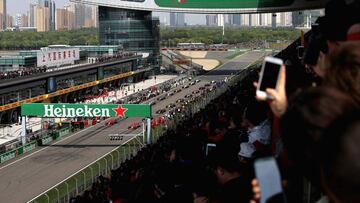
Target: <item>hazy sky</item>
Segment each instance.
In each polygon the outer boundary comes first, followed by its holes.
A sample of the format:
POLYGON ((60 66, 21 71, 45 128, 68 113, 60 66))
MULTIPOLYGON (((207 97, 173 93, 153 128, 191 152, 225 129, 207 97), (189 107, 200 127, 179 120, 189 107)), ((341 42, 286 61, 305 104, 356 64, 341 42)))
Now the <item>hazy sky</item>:
MULTIPOLYGON (((37 2, 37 0, 7 0, 7 6, 8 12, 10 15, 14 15, 18 13, 22 14, 22 13, 26 14, 29 9, 30 2, 31 3, 37 2)), ((193 25, 200 24, 205 24, 205 17, 204 15, 194 14, 186 14, 185 16, 185 20, 187 24, 193 25)), ((167 13, 160 13, 156 12, 158 13, 154 13, 154 16, 159 16, 161 22, 164 22, 165 18, 168 25, 169 21, 169 14, 167 13)), ((55 0, 57 8, 61 8, 65 5, 69 3, 69 0, 55 0)))
MULTIPOLYGON (((10 15, 14 15, 17 13, 23 13, 25 14, 29 9, 30 2, 31 3, 37 2, 37 0, 7 0, 7 11, 10 15)), ((66 0, 55 0, 56 6, 57 7, 62 7, 70 1, 66 0)))

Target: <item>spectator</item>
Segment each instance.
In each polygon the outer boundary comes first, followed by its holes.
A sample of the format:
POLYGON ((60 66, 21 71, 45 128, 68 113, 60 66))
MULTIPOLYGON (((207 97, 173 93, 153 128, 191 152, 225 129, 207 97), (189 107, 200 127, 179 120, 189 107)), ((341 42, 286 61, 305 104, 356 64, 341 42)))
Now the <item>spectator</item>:
POLYGON ((220 185, 221 185, 219 191, 218 195, 218 199, 219 203, 245 203, 249 202, 252 196, 251 183, 250 169, 249 165, 244 164, 240 163, 237 157, 222 153, 217 151, 212 158, 213 163, 212 164, 213 170, 215 174, 220 185))
POLYGON ((269 151, 269 147, 271 140, 271 124, 268 117, 268 109, 266 104, 255 101, 249 105, 245 110, 242 124, 245 129, 248 129, 248 142, 254 145, 256 149, 258 155, 264 156, 268 155, 269 151))
POLYGON ((360 41, 360 23, 358 23, 353 25, 349 28, 349 29, 347 33, 347 41, 360 41))
POLYGON ((250 143, 241 143, 240 146, 240 150, 238 154, 240 162, 243 163, 248 164, 252 164, 252 162, 255 157, 255 155, 256 149, 254 145, 250 143))
POLYGON ((318 157, 319 141, 323 135, 323 133, 335 119, 343 114, 352 110, 355 108, 355 104, 351 98, 335 89, 320 87, 318 88, 312 88, 299 94, 292 99, 289 104, 290 104, 285 114, 281 119, 280 127, 282 139, 286 150, 298 169, 298 173, 305 175, 312 183, 318 186, 320 185, 319 176, 318 157))
POLYGON ((324 81, 324 85, 335 87, 341 91, 345 92, 360 104, 360 46, 360 42, 345 42, 337 47, 333 52, 329 54, 325 63, 326 69, 324 81))
POLYGON ((356 203, 360 202, 360 177, 359 173, 360 169, 360 151, 358 146, 360 145, 360 111, 356 111, 338 118, 329 128, 321 140, 321 164, 322 180, 326 193, 330 199, 332 201, 336 203, 356 203))

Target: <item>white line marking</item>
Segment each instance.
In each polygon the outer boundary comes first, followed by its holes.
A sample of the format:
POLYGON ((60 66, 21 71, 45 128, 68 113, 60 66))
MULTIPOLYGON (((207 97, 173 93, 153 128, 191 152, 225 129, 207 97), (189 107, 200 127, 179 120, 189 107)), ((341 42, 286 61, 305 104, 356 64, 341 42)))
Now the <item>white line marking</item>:
POLYGON ((124 145, 131 141, 132 140, 131 138, 127 140, 118 147, 115 148, 109 152, 105 154, 99 158, 82 168, 60 182, 56 184, 50 188, 43 192, 37 196, 26 202, 28 203, 33 201, 37 199, 38 198, 51 190, 56 187, 68 180, 80 172, 84 170, 90 166, 94 164, 105 157, 124 145))
POLYGON ((90 129, 98 125, 100 124, 97 124, 97 125, 91 126, 87 128, 73 134, 65 137, 65 138, 59 140, 44 148, 27 155, 17 160, 7 164, 7 165, 0 167, 0 171, 1 170, 10 166, 29 157, 42 151, 48 148, 53 145, 66 140, 69 138, 70 138, 82 132, 90 129))

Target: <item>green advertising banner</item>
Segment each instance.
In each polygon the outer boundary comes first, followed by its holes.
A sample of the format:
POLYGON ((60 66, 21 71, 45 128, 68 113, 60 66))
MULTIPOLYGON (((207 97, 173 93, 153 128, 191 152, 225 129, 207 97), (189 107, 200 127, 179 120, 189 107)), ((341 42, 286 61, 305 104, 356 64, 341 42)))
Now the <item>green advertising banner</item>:
POLYGON ((28 144, 23 147, 23 153, 26 153, 35 149, 36 147, 36 142, 33 142, 28 144))
POLYGON ((292 4, 293 4, 294 0, 205 0, 207 1, 201 0, 155 0, 155 2, 159 7, 182 8, 186 8, 213 9, 229 9, 250 8, 254 8, 275 7, 279 7, 288 6, 292 4))
POLYGON ((16 150, 15 150, 8 152, 4 154, 0 155, 0 163, 2 163, 6 161, 10 160, 16 157, 16 150))
POLYGON ((44 145, 49 143, 53 141, 53 139, 50 135, 49 137, 42 138, 41 141, 41 145, 44 145))
POLYGON ((121 104, 49 104, 31 103, 29 104, 22 104, 21 109, 21 116, 30 116, 60 118, 85 117, 120 117, 124 118, 133 117, 144 117, 151 118, 151 105, 129 104, 119 105, 121 104))

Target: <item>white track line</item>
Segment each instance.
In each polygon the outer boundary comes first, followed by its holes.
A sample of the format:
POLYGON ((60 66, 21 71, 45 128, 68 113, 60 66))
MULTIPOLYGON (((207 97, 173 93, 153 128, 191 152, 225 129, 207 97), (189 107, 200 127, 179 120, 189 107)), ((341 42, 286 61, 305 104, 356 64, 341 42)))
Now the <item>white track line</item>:
POLYGON ((71 135, 67 136, 64 138, 59 140, 44 148, 27 155, 19 159, 8 164, 4 166, 0 167, 0 171, 1 170, 10 166, 29 157, 42 151, 45 150, 51 146, 60 142, 67 140, 67 139, 72 137, 82 132, 90 129, 98 125, 94 125, 92 126, 91 126, 82 130, 71 135))

